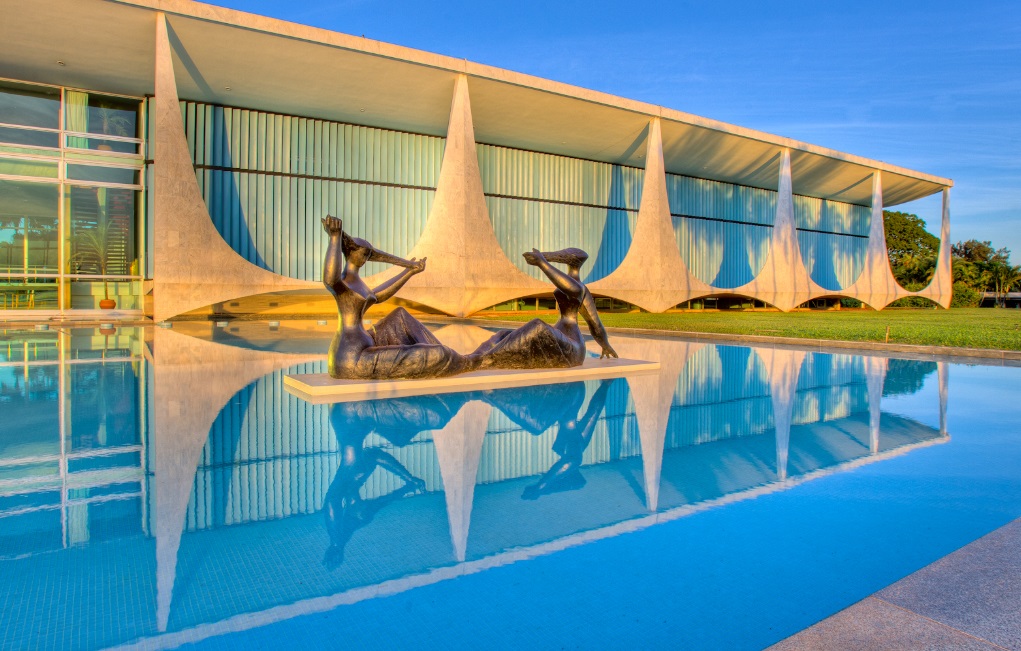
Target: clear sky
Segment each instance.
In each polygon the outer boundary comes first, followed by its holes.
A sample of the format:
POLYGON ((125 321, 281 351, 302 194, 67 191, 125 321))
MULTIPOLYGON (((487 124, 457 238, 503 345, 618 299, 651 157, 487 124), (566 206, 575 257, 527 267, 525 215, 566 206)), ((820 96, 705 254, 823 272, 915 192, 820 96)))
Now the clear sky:
MULTIPOLYGON (((432 2, 351 0, 213 0, 215 4, 489 64, 665 106, 954 179, 951 206, 953 240, 980 239, 1011 248, 1013 262, 1021 262, 1021 4, 1016 0, 995 2, 868 0, 855 1, 739 2, 686 1, 658 2, 520 0, 498 3, 458 0, 432 2)), ((938 234, 940 205, 936 196, 900 207, 926 219, 931 232, 938 234)))

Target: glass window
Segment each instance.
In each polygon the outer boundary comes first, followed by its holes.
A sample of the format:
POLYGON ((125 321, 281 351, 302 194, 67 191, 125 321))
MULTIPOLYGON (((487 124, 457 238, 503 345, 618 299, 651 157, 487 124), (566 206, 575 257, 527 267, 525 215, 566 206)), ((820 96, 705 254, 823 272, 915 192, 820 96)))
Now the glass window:
POLYGON ((12 158, 0 158, 0 174, 6 175, 23 176, 31 176, 56 179, 58 176, 58 163, 55 161, 50 161, 34 159, 12 158))
POLYGON ((53 278, 40 279, 36 278, 0 278, 0 309, 11 310, 59 310, 59 303, 57 279, 53 278))
POLYGON ((0 127, 0 142, 10 144, 38 147, 59 148, 59 134, 56 132, 50 132, 20 129, 11 127, 0 127))
POLYGON ((108 309, 127 310, 134 310, 141 309, 141 281, 117 280, 94 280, 72 279, 68 285, 70 296, 70 308, 93 310, 105 308, 100 301, 111 300, 115 303, 108 309))
POLYGON ((105 275, 139 275, 135 241, 136 201, 137 191, 127 189, 97 188, 71 186, 69 190, 69 220, 71 231, 71 254, 68 272, 74 274, 105 275))
POLYGON ((136 169, 126 168, 82 165, 82 164, 67 164, 67 179, 72 180, 135 185, 139 183, 139 173, 136 169))
POLYGON ((59 271, 58 219, 59 203, 59 186, 53 184, 0 180, 0 272, 30 274, 55 273, 59 271))
POLYGON ((0 123, 46 128, 59 129, 60 94, 58 89, 43 87, 14 85, 6 84, 0 85, 0 123))
MULTIPOLYGON (((66 130, 73 132, 95 134, 102 136, 109 136, 134 138, 138 137, 138 116, 140 104, 137 100, 128 100, 75 91, 66 91, 65 96, 66 130)), ((67 146, 72 147, 124 153, 137 153, 136 143, 123 142, 101 138, 91 138, 83 136, 68 136, 67 146)))

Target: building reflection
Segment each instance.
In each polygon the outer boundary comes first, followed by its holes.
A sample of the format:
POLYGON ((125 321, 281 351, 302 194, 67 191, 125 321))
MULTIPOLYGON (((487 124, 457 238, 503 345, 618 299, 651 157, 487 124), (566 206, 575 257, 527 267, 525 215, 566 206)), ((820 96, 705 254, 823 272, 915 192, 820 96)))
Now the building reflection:
MULTIPOLYGON (((98 567, 144 589, 133 598, 109 594, 109 608, 79 608, 64 600, 40 609, 40 618, 61 616, 107 645, 338 595, 372 595, 383 584, 392 591, 496 565, 645 526, 945 441, 946 364, 777 349, 762 349, 670 340, 618 338, 620 355, 661 361, 660 373, 617 380, 316 406, 282 391, 283 374, 322 371, 322 356, 228 345, 160 329, 122 330, 111 336, 92 331, 8 334, 0 376, 4 436, 0 438, 0 556, 14 585, 66 585, 84 590, 98 567), (934 373, 939 387, 940 429, 882 411, 883 395, 916 393, 934 373), (85 564, 56 576, 38 553, 78 546, 85 564), (131 621, 103 624, 117 613, 131 621)), ((440 333, 467 346, 482 334, 450 325, 440 333)), ((13 627, 38 626, 32 618, 13 627)))
POLYGON ((87 328, 36 332, 10 331, 0 333, 0 516, 0 557, 71 547, 99 539, 142 533, 145 521, 143 461, 145 441, 145 422, 142 404, 145 393, 145 368, 138 329, 122 328, 108 335, 87 328))

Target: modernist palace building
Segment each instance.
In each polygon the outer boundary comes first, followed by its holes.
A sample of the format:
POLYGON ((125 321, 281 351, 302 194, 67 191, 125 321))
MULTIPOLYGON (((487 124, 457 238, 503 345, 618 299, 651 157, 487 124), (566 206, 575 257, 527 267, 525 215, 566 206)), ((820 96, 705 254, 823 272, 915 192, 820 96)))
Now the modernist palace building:
MULTIPOLYGON (((582 276, 594 294, 658 312, 704 297, 741 297, 789 310, 814 300, 850 296, 878 309, 903 296, 917 294, 950 305, 949 179, 656 106, 470 62, 184 0, 0 0, 0 318, 108 315, 162 319, 267 293, 324 291, 320 282, 325 242, 319 220, 327 214, 343 217, 346 230, 397 256, 428 258, 427 272, 415 277, 400 294, 413 305, 463 316, 516 299, 549 295, 551 289, 523 259, 521 252, 576 246, 591 254, 582 276), (884 234, 882 209, 937 193, 944 197, 937 272, 928 288, 913 294, 898 286, 891 273, 884 234)), ((370 262, 380 280, 392 270, 370 262)))

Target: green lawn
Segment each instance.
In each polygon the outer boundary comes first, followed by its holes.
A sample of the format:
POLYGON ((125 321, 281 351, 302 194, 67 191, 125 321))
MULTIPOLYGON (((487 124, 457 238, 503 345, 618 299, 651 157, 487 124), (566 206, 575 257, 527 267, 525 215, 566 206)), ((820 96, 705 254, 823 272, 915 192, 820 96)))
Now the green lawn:
MULTIPOLYGON (((741 334, 837 340, 884 342, 886 335, 886 327, 890 327, 889 343, 1015 350, 1021 350, 1021 310, 1011 309, 889 309, 879 312, 868 310, 814 311, 788 313, 731 311, 711 312, 690 312, 659 314, 643 313, 602 313, 601 318, 606 327, 637 328, 678 331, 741 334)), ((525 312, 512 315, 493 315, 493 319, 526 321, 536 317, 525 312)), ((556 314, 539 315, 551 324, 557 320, 556 314)))

